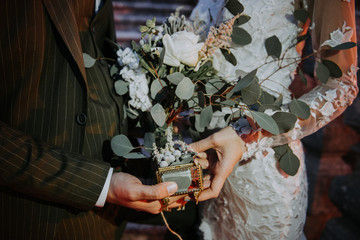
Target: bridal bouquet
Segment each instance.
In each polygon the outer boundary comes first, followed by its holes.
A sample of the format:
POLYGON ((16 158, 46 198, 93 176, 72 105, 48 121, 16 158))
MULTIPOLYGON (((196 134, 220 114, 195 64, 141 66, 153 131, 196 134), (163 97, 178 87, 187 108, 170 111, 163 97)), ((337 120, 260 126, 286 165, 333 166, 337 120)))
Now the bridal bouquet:
MULTIPOLYGON (((219 75, 219 55, 234 66, 238 63, 230 48, 235 45, 245 46, 251 42, 251 35, 240 26, 251 18, 243 13, 243 6, 237 1, 228 0, 225 7, 235 16, 219 25, 210 28, 205 39, 201 36, 201 24, 187 20, 184 16, 180 16, 178 11, 170 16, 163 24, 157 25, 155 19, 148 20, 145 26, 140 27, 142 37, 139 44, 132 42, 132 48, 123 49, 119 47, 117 51, 118 60, 111 68, 111 74, 114 81, 115 91, 124 98, 126 105, 126 113, 128 118, 136 122, 136 126, 148 131, 142 136, 143 142, 142 151, 138 151, 138 147, 134 147, 125 135, 119 135, 112 138, 111 146, 115 154, 126 159, 147 157, 146 151, 150 153, 158 169, 158 180, 163 181, 183 178, 179 184, 179 193, 185 193, 193 190, 198 193, 202 191, 201 170, 194 162, 195 153, 190 150, 178 134, 173 135, 178 121, 187 122, 187 132, 194 138, 199 137, 200 133, 212 127, 223 127, 240 118, 246 118, 254 129, 262 129, 274 135, 285 133, 294 128, 298 118, 305 119, 310 116, 310 109, 308 105, 300 100, 294 99, 290 102, 288 108, 284 111, 282 97, 274 97, 262 89, 259 80, 256 75, 257 69, 231 80, 219 75), (186 171, 179 171, 185 165, 186 171)), ((295 175, 299 166, 299 161, 287 145, 276 149, 280 163, 280 167, 290 175, 295 175)), ((279 39, 275 36, 266 39, 265 47, 269 57, 279 59, 282 51, 279 39)), ((325 83, 337 66, 322 64, 318 76, 325 83)), ((301 20, 307 14, 300 10, 294 16, 301 20)))

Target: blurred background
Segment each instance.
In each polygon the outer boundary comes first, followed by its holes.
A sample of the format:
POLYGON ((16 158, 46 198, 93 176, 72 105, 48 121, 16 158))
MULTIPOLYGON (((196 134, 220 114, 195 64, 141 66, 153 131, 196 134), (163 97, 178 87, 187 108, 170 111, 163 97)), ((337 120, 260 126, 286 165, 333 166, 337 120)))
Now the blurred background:
MULTIPOLYGON (((344 114, 316 133, 303 139, 305 149, 309 188, 309 198, 308 213, 305 228, 305 233, 308 240, 325 239, 360 239, 360 120, 360 102, 359 95, 354 103, 344 114)), ((182 7, 181 13, 188 16, 196 4, 197 0, 113 0, 117 39, 123 47, 130 46, 130 41, 140 39, 139 25, 144 25, 145 21, 156 16, 157 22, 162 22, 179 7, 182 7)), ((158 240, 165 239, 166 227, 141 224, 129 223, 121 240, 158 240)), ((356 0, 356 9, 358 48, 360 45, 360 1, 356 0)), ((311 78, 311 63, 308 63, 309 74, 311 78)), ((312 49, 310 44, 307 49, 312 49)))

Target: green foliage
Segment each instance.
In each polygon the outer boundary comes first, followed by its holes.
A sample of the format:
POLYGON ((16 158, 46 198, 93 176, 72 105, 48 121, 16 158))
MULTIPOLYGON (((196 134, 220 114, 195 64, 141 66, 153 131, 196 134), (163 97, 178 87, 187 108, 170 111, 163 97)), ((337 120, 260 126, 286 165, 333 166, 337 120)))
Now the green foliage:
POLYGON ((118 95, 123 95, 127 93, 128 91, 128 87, 129 83, 122 80, 119 80, 114 83, 115 90, 118 95))
POLYGON ((252 39, 251 35, 244 29, 239 27, 234 27, 233 30, 231 37, 233 43, 242 46, 244 46, 250 43, 251 43, 252 39))
POLYGON ((164 126, 166 119, 166 114, 164 109, 162 105, 158 103, 152 107, 150 111, 152 117, 156 124, 161 127, 164 126))
POLYGON ((295 114, 286 112, 276 112, 272 117, 275 121, 279 129, 279 134, 287 132, 293 128, 297 120, 297 116, 295 114))
POLYGON ((242 15, 240 16, 235 20, 234 25, 234 26, 238 26, 244 24, 250 20, 251 18, 250 16, 246 15, 242 15))
POLYGON ((342 72, 340 68, 337 64, 332 61, 324 59, 321 59, 322 64, 328 69, 330 73, 330 77, 339 78, 342 76, 342 72))
POLYGON ((265 42, 265 46, 268 56, 273 56, 277 58, 281 58, 280 57, 282 50, 282 45, 280 41, 277 36, 275 36, 275 35, 271 37, 266 39, 265 42))
POLYGON ((212 118, 213 114, 212 106, 210 105, 202 109, 200 116, 200 120, 199 125, 201 129, 202 129, 208 126, 212 118))
POLYGON ((253 81, 248 87, 242 89, 241 92, 242 96, 242 100, 245 104, 250 105, 256 104, 258 101, 261 95, 261 88, 258 82, 257 81, 253 81))
POLYGON ((236 15, 243 12, 244 10, 244 8, 242 4, 237 0, 228 0, 225 6, 229 11, 229 12, 235 16, 236 15))
POLYGON ((279 129, 274 119, 270 116, 266 114, 265 113, 252 111, 250 116, 249 114, 248 116, 253 118, 258 125, 263 129, 275 135, 279 134, 279 129))
POLYGON ((230 92, 231 93, 235 93, 242 90, 243 89, 249 87, 254 81, 256 77, 257 69, 254 70, 246 75, 244 78, 239 79, 238 83, 235 86, 230 92))
POLYGON ((281 169, 287 174, 291 176, 297 175, 296 174, 300 165, 300 161, 297 157, 293 152, 291 148, 286 144, 287 145, 278 146, 273 148, 275 152, 275 157, 279 160, 280 166, 281 169))
POLYGON ((320 62, 318 62, 316 70, 316 75, 319 80, 323 83, 327 83, 327 82, 330 77, 330 71, 325 64, 324 64, 320 62))
POLYGON ((111 139, 111 147, 114 153, 118 156, 125 156, 131 152, 134 148, 130 141, 129 141, 128 137, 122 134, 115 136, 111 139))
POLYGON ((344 50, 349 49, 355 47, 356 47, 356 43, 354 42, 346 42, 344 43, 343 43, 334 47, 330 48, 333 50, 344 50))
POLYGON ((83 53, 84 64, 85 68, 89 68, 93 67, 96 61, 96 59, 95 59, 88 54, 87 53, 83 53))
POLYGON ((300 100, 296 99, 295 99, 290 102, 289 106, 291 113, 295 114, 298 117, 302 119, 306 119, 310 117, 310 107, 304 102, 300 100))
POLYGON ((236 58, 235 57, 229 50, 221 48, 222 49, 220 49, 222 53, 226 60, 232 64, 232 65, 236 66, 237 62, 236 58))
POLYGON ((180 81, 176 88, 175 95, 176 93, 176 96, 183 100, 188 100, 193 96, 194 92, 195 86, 191 80, 191 79, 188 78, 186 76, 184 79, 180 81))
POLYGON ((303 9, 299 9, 294 11, 294 15, 295 19, 302 22, 303 23, 305 23, 309 17, 309 12, 307 10, 303 9))

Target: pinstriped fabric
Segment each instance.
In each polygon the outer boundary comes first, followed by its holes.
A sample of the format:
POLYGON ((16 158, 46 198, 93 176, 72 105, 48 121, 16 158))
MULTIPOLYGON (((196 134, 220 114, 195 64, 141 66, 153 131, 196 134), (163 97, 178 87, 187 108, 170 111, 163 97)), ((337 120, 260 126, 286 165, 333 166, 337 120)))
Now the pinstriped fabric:
POLYGON ((109 167, 107 163, 101 161, 104 141, 120 131, 120 125, 122 100, 114 95, 106 63, 99 60, 94 67, 85 71, 82 58, 82 52, 86 52, 94 57, 105 57, 104 36, 114 40, 111 1, 109 0, 93 21, 91 26, 99 30, 91 33, 89 21, 92 17, 93 3, 87 0, 36 0, 32 1, 18 0, 9 0, 2 3, 3 7, 0 11, 0 29, 2 33, 0 40, 0 174, 1 189, 0 198, 1 215, 0 239, 113 239, 117 227, 107 218, 105 209, 95 211, 91 210, 100 193, 109 167), (76 121, 77 116, 82 113, 87 115, 86 123, 79 125, 76 121))

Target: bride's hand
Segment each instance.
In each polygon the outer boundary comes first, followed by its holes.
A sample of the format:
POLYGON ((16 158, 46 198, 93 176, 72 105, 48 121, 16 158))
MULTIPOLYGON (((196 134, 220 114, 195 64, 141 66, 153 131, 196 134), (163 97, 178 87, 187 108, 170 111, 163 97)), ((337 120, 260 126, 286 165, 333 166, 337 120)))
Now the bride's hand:
POLYGON ((211 177, 211 182, 210 187, 202 192, 200 196, 199 201, 203 201, 212 198, 216 198, 219 194, 227 177, 229 176, 232 171, 234 167, 240 160, 245 149, 245 144, 244 142, 231 127, 227 127, 217 132, 206 138, 197 142, 190 144, 190 147, 196 152, 203 152, 212 149, 216 151, 217 158, 209 158, 209 167, 208 167, 211 177))

